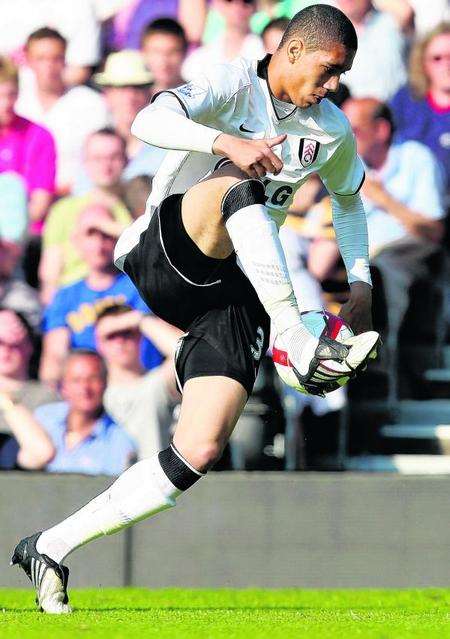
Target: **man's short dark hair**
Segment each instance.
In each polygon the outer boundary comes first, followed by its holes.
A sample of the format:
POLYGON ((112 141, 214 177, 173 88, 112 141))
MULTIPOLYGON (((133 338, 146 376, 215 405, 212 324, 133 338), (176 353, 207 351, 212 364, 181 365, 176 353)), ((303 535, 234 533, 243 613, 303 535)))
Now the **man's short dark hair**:
POLYGON ((96 324, 101 320, 106 317, 117 316, 125 314, 130 312, 134 309, 132 307, 126 304, 115 304, 110 306, 105 307, 98 315, 96 320, 96 324))
POLYGON ((65 49, 67 45, 67 40, 56 30, 49 27, 42 27, 32 32, 28 37, 26 41, 25 48, 28 48, 32 42, 44 39, 52 39, 60 41, 63 45, 65 49))
POLYGON ((333 43, 340 43, 344 45, 346 49, 356 51, 358 45, 356 32, 352 23, 349 19, 343 12, 336 8, 325 4, 316 4, 305 8, 294 15, 287 28, 280 43, 279 48, 281 48, 292 38, 299 37, 303 40, 307 49, 312 50, 328 50, 333 43))
POLYGON ((171 18, 160 18, 152 21, 146 26, 142 34, 141 41, 141 46, 148 36, 156 34, 166 34, 174 36, 180 39, 184 51, 187 51, 188 43, 184 29, 179 22, 171 18))
POLYGON ((125 155, 126 153, 126 141, 120 133, 112 127, 107 126, 100 129, 94 131, 89 134, 88 139, 98 135, 108 137, 114 137, 120 140, 122 144, 125 155))

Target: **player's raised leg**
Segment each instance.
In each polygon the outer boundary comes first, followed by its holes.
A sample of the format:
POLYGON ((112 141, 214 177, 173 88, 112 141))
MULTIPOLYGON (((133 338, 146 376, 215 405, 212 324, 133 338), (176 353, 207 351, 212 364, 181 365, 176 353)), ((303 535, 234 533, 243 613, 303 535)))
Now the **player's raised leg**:
POLYGON ((334 359, 346 362, 352 369, 360 366, 366 359, 378 340, 378 334, 371 332, 355 337, 350 348, 324 337, 319 340, 311 335, 303 324, 292 285, 283 249, 280 242, 277 225, 270 215, 265 205, 264 186, 259 179, 249 177, 232 164, 227 164, 216 171, 208 178, 190 188, 184 196, 182 206, 182 217, 186 231, 204 254, 216 258, 225 258, 235 250, 246 273, 286 347, 297 374, 303 382, 307 383, 321 359, 334 359))
POLYGON ((199 480, 221 455, 224 448, 247 399, 247 392, 239 382, 229 378, 208 376, 191 379, 185 383, 180 418, 176 430, 173 444, 153 457, 138 462, 122 474, 108 489, 65 520, 42 533, 37 533, 24 539, 16 546, 11 562, 20 565, 36 588, 38 606, 46 612, 57 614, 70 612, 67 594, 68 568, 61 563, 67 555, 77 548, 99 537, 117 532, 139 521, 175 505, 176 498, 199 480))

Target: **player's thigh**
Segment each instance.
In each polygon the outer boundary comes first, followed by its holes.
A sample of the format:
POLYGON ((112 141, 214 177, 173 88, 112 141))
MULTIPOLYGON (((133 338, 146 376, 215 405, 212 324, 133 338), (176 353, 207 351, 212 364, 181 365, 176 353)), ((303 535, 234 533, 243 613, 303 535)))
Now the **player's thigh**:
POLYGON ((189 379, 184 383, 180 415, 176 428, 173 441, 176 447, 186 460, 197 470, 206 470, 214 464, 221 455, 226 444, 245 405, 249 394, 242 385, 234 379, 223 376, 203 376, 189 379))
POLYGON ((182 217, 184 226, 189 236, 206 255, 219 259, 228 257, 234 249, 225 227, 222 216, 221 208, 223 196, 233 184, 249 177, 232 164, 227 164, 197 184, 193 186, 185 193, 182 203, 182 217))

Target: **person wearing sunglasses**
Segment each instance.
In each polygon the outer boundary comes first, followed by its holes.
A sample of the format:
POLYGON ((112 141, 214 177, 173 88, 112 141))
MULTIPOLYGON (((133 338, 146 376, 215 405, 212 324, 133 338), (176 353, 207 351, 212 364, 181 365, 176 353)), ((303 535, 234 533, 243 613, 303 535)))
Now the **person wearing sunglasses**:
POLYGON ((421 39, 416 42, 410 54, 409 75, 409 82, 399 90, 390 103, 396 128, 396 136, 399 141, 414 140, 421 142, 430 148, 443 167, 448 191, 450 184, 450 22, 443 22, 421 39))

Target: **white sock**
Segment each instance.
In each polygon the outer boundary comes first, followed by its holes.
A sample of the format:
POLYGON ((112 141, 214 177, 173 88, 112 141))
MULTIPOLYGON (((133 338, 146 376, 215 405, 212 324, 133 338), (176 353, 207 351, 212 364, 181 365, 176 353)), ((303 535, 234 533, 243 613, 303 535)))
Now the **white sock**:
MULTIPOLYGON (((59 563, 70 553, 77 548, 103 535, 110 535, 154 514, 174 506, 176 497, 182 492, 171 482, 161 466, 158 453, 150 458, 138 462, 123 473, 110 487, 79 510, 60 523, 42 533, 36 544, 38 552, 46 554, 59 563)), ((203 474, 190 467, 192 472, 197 474, 198 478, 203 474)))
POLYGON ((283 249, 280 241, 277 227, 263 204, 252 204, 236 211, 229 217, 225 224, 237 255, 247 276, 255 289, 277 332, 285 344, 291 360, 301 374, 306 374, 318 343, 303 324, 293 289, 283 249))

